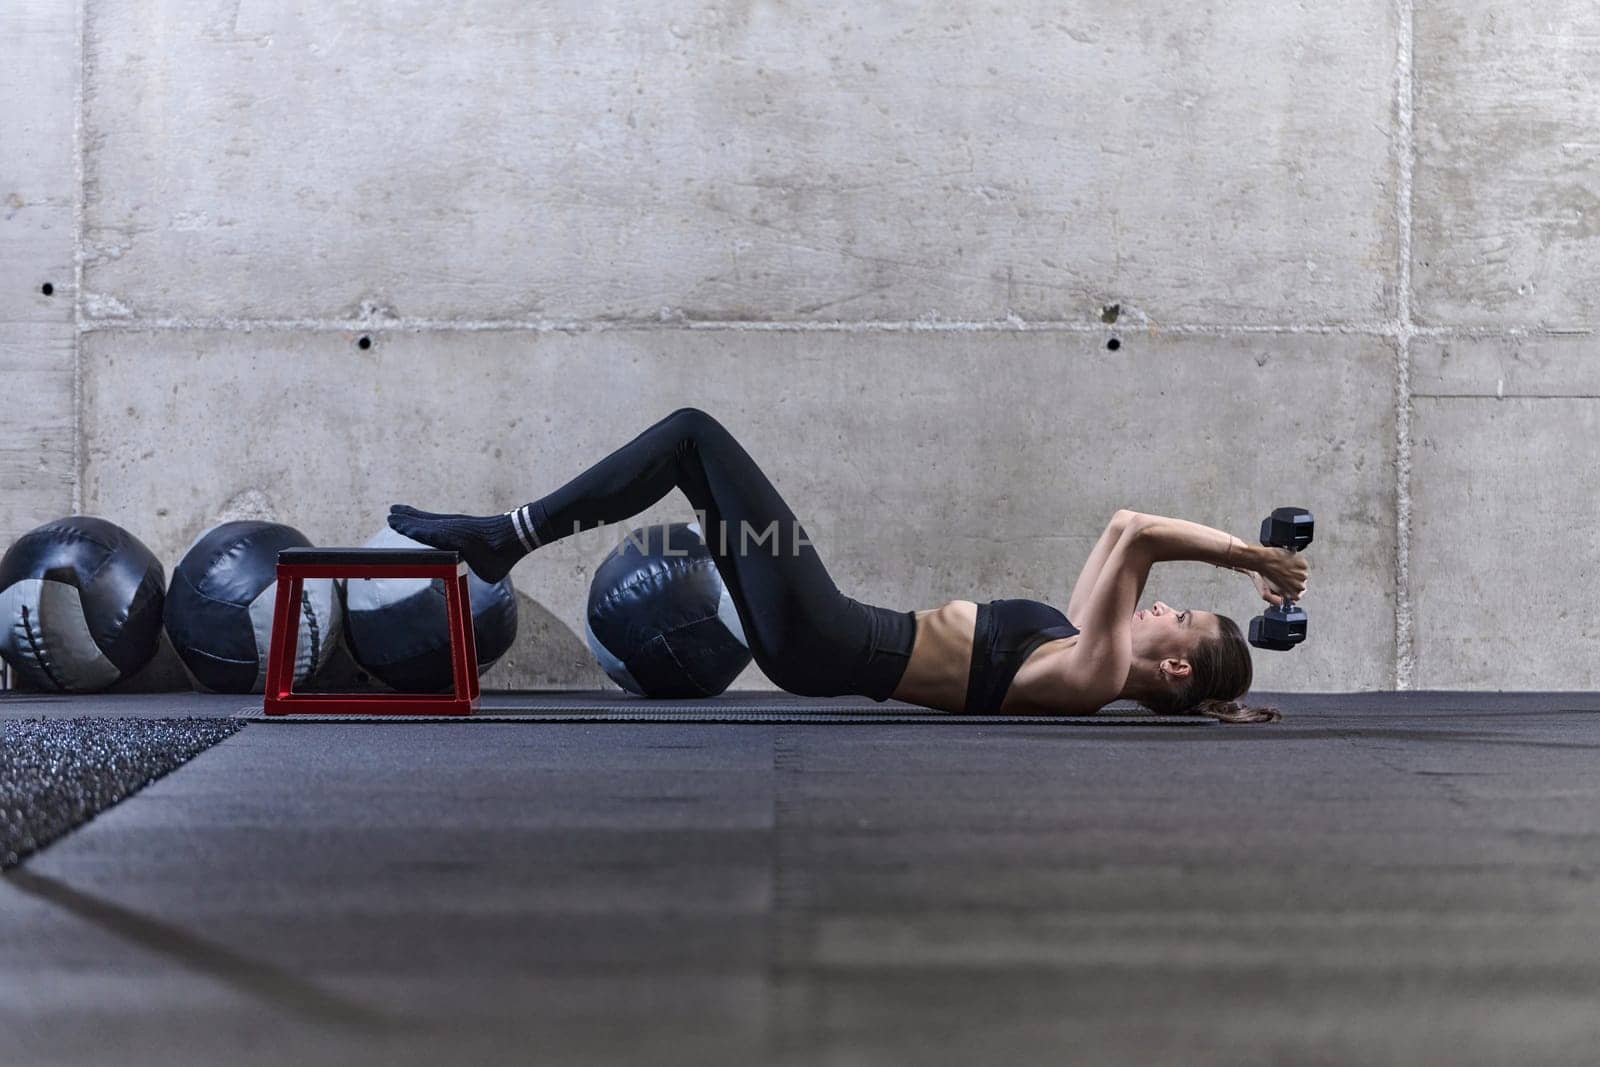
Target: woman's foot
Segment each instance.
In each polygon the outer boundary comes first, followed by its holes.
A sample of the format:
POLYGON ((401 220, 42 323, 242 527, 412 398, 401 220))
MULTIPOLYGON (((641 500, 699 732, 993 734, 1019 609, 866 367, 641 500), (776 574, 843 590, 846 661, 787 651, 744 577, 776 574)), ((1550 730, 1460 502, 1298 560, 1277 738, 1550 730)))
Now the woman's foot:
POLYGON ((388 525, 397 532, 429 546, 457 551, 475 574, 486 582, 499 582, 529 550, 521 538, 510 515, 476 516, 425 512, 405 505, 393 505, 388 516, 388 525))

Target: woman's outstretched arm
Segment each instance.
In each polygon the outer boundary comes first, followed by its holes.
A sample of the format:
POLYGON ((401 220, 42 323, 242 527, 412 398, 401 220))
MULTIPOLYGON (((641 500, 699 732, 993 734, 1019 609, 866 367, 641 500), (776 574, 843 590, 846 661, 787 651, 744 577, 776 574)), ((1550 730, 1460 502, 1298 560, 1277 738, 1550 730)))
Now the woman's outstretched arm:
POLYGON ((1305 594, 1308 565, 1301 555, 1290 550, 1249 543, 1223 531, 1186 520, 1156 515, 1139 515, 1134 522, 1148 548, 1152 562, 1177 561, 1197 561, 1261 575, 1271 589, 1261 591, 1265 600, 1276 600, 1269 592, 1299 600, 1305 594))
MULTIPOLYGON (((1123 532, 1136 520, 1147 525, 1154 520, 1160 520, 1180 529, 1187 529, 1190 542, 1205 543, 1207 531, 1221 542, 1234 547, 1224 555, 1228 561, 1219 565, 1254 576, 1249 554, 1242 550, 1247 547, 1242 540, 1196 523, 1139 513, 1128 509, 1119 509, 1111 518, 1085 563, 1072 591, 1066 614, 1076 622, 1084 614, 1090 597, 1108 558, 1123 532)), ((1167 551, 1185 552, 1186 546, 1182 539, 1168 537, 1167 551)), ((1163 555, 1162 559, 1199 559, 1196 555, 1163 555)), ((1141 597, 1145 582, 1141 577, 1135 593, 1135 602, 1141 597)), ((1275 603, 1279 598, 1266 595, 1267 590, 1262 590, 1264 599, 1275 603)))

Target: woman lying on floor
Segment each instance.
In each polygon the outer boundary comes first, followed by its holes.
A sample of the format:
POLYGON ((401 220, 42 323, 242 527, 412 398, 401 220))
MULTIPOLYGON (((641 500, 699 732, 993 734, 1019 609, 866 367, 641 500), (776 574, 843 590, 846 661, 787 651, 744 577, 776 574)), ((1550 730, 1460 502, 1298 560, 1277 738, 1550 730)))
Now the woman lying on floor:
POLYGON ((498 581, 526 554, 563 536, 633 517, 678 487, 701 514, 707 542, 738 613, 755 662, 776 685, 801 696, 863 695, 967 714, 1091 714, 1114 700, 1133 700, 1160 714, 1202 714, 1231 723, 1276 720, 1276 710, 1240 705, 1253 677, 1249 647, 1233 619, 1212 612, 1172 609, 1160 601, 1136 611, 1150 568, 1159 561, 1199 561, 1247 573, 1268 603, 1303 597, 1308 571, 1304 557, 1286 549, 1255 545, 1198 523, 1123 510, 1112 516, 1077 579, 1066 613, 1031 600, 955 601, 924 611, 900 612, 861 603, 839 592, 794 514, 751 457, 719 422, 698 409, 681 408, 551 494, 500 516, 434 514, 396 504, 387 519, 393 529, 427 545, 454 550, 486 581, 498 581))

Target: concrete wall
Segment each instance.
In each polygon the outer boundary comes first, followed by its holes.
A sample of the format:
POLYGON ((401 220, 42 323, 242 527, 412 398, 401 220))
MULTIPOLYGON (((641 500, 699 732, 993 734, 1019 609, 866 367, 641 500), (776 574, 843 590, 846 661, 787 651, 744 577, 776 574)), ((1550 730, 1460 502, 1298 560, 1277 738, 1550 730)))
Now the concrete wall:
MULTIPOLYGON (((388 502, 488 511, 524 503, 679 404, 707 407, 750 442, 853 595, 909 609, 956 597, 1034 596, 1062 602, 1102 522, 1118 505, 1182 515, 1248 535, 1271 506, 1302 502, 1318 512, 1312 641, 1291 655, 1258 655, 1258 683, 1266 688, 1596 687, 1585 579, 1600 561, 1587 503, 1600 179, 1596 177, 1600 12, 1570 0, 1529 8, 1484 0, 1353 0, 1345 5, 1194 5, 1157 0, 815 6, 777 3, 537 4, 85 2, 85 9, 33 0, 0 10, 0 76, 10 116, 0 160, 0 372, 10 387, 0 413, 0 537, 77 507, 128 525, 171 565, 198 531, 226 516, 271 515, 325 543, 356 542, 377 527, 388 502)), ((556 545, 514 571, 529 625, 489 685, 591 684, 598 676, 581 646, 583 592, 602 546, 556 545)), ((1203 567, 1168 566, 1148 592, 1246 617, 1259 605, 1246 583, 1203 567)), ((683 515, 681 499, 645 518, 683 515)))
POLYGON ((77 501, 75 401, 77 208, 79 201, 78 154, 75 137, 80 79, 79 15, 75 4, 61 0, 17 0, 0 9, 0 163, 0 539, 5 545, 40 521, 71 512, 77 501))

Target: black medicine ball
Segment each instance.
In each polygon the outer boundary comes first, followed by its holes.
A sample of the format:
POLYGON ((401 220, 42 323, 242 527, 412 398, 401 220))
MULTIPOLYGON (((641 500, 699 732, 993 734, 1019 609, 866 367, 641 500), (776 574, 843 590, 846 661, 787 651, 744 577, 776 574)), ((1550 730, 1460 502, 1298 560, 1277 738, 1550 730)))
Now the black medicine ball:
POLYGON ((610 678, 629 692, 655 698, 700 698, 722 693, 752 660, 737 611, 695 523, 682 523, 634 529, 603 561, 592 578, 588 601, 586 635, 591 651, 610 678))
POLYGON ((155 655, 160 638, 165 572, 151 551, 131 533, 108 521, 90 516, 72 516, 41 525, 20 538, 0 560, 0 653, 34 688, 78 692, 100 690, 137 672, 155 655))
MULTIPOLYGON (((347 646, 354 660, 374 678, 400 692, 437 692, 451 687, 452 675, 444 582, 426 579, 351 579, 345 582, 345 629, 347 646)), ((483 675, 514 644, 518 622, 516 595, 509 575, 494 583, 485 582, 469 569, 467 574, 478 674, 483 675)), ((423 548, 422 544, 385 526, 365 543, 370 548, 423 548)))
MULTIPOLYGON (((259 520, 222 523, 199 536, 175 569, 164 610, 166 628, 175 650, 196 684, 215 692, 263 692, 276 596, 276 567, 278 552, 285 547, 310 547, 310 541, 299 531, 287 525, 259 520)), ((341 612, 332 579, 309 579, 304 582, 300 604, 294 682, 303 684, 325 665, 338 643, 341 612)))

